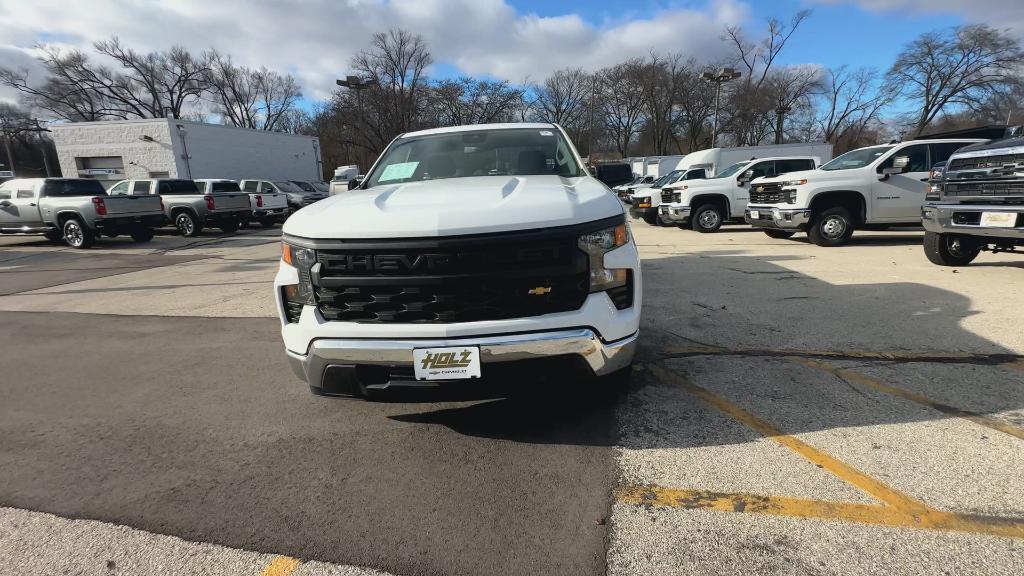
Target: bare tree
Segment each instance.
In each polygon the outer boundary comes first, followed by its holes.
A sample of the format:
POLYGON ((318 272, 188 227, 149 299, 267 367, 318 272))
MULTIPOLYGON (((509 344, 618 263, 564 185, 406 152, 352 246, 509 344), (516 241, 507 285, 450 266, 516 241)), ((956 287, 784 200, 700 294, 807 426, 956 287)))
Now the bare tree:
POLYGON ((588 112, 594 86, 592 76, 579 68, 566 68, 555 72, 538 85, 534 85, 533 115, 536 120, 561 124, 577 141, 588 126, 588 112))
POLYGON ((681 131, 686 140, 685 151, 693 151, 704 145, 710 145, 710 131, 707 125, 714 115, 715 91, 713 85, 707 82, 700 77, 701 70, 692 59, 681 73, 681 80, 678 87, 678 105, 682 112, 681 123, 681 131))
POLYGON ((16 90, 21 94, 23 100, 29 107, 46 111, 61 119, 71 121, 90 121, 110 119, 127 119, 134 116, 134 111, 126 108, 112 96, 108 88, 113 73, 104 67, 93 65, 85 53, 77 50, 63 52, 55 48, 41 47, 42 53, 40 60, 49 75, 43 82, 36 84, 26 70, 0 69, 0 83, 16 90))
POLYGON ((914 134, 919 134, 944 110, 980 107, 986 101, 1010 85, 1024 55, 1019 42, 1007 33, 985 25, 970 25, 953 28, 949 31, 930 32, 922 35, 906 46, 888 71, 887 80, 890 87, 913 101, 915 111, 911 127, 914 134))
POLYGON ((768 19, 767 35, 759 42, 750 41, 740 26, 726 26, 724 39, 734 47, 736 62, 743 73, 743 79, 732 91, 727 108, 732 114, 726 125, 734 133, 737 143, 753 145, 759 143, 774 126, 773 114, 776 100, 766 96, 762 90, 778 57, 794 33, 810 15, 809 9, 796 12, 788 24, 774 17, 768 19))
POLYGON ((844 141, 860 142, 861 136, 873 123, 878 121, 883 110, 892 103, 894 96, 893 92, 879 85, 879 76, 876 70, 865 68, 850 71, 844 66, 826 71, 821 94, 821 105, 817 123, 823 140, 835 144, 844 141))
POLYGON ((122 45, 116 36, 93 44, 96 51, 113 59, 120 64, 123 72, 113 74, 106 86, 114 100, 122 103, 141 117, 158 118, 162 117, 181 118, 186 105, 197 103, 206 87, 205 78, 208 68, 206 62, 195 58, 185 48, 176 46, 165 52, 139 53, 122 45))
POLYGON ((818 66, 810 65, 790 66, 773 71, 767 78, 763 89, 771 95, 774 106, 775 117, 768 115, 772 120, 771 124, 775 134, 775 143, 779 144, 783 143, 785 138, 784 119, 789 114, 799 115, 804 111, 810 110, 813 105, 812 99, 822 90, 822 71, 818 66))
POLYGON ((627 156, 629 148, 643 121, 644 109, 644 93, 641 83, 644 66, 643 59, 636 58, 597 72, 598 86, 597 95, 598 101, 595 112, 599 113, 603 127, 621 156, 627 156))
POLYGON ((646 128, 652 141, 653 153, 661 155, 671 153, 670 145, 675 142, 678 153, 682 151, 675 134, 675 128, 679 123, 683 113, 683 109, 680 104, 681 87, 686 81, 689 72, 686 64, 678 54, 660 55, 652 54, 645 68, 641 85, 644 95, 644 103, 647 122, 646 128))
POLYGON ((430 89, 430 103, 433 119, 438 125, 447 126, 500 122, 508 122, 514 119, 522 102, 522 90, 511 86, 507 81, 482 80, 469 77, 462 77, 458 79, 447 79, 435 83, 430 89))
POLYGON ((364 145, 379 152, 393 137, 416 127, 421 120, 426 101, 426 68, 434 61, 422 36, 400 29, 394 29, 387 32, 374 34, 369 48, 358 53, 353 59, 351 65, 355 72, 374 85, 362 96, 356 95, 353 102, 352 94, 347 94, 346 105, 353 105, 362 123, 360 132, 364 135, 364 145))

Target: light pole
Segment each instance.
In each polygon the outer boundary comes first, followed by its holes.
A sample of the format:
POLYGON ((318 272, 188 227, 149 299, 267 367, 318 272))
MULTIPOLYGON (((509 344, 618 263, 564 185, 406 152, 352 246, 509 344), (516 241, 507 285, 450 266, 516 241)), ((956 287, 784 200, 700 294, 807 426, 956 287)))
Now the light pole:
POLYGON ((777 117, 776 127, 775 144, 782 144, 783 136, 783 124, 785 115, 792 110, 791 107, 780 104, 775 110, 777 117))
POLYGON ((723 83, 739 78, 742 74, 738 71, 732 68, 723 68, 716 72, 706 72, 702 73, 701 78, 715 84, 716 86, 716 95, 711 148, 715 147, 717 132, 721 87, 723 83))
MULTIPOLYGON (((363 110, 361 98, 362 91, 378 85, 377 79, 371 79, 364 80, 357 76, 348 75, 344 81, 340 79, 336 80, 336 85, 355 91, 357 100, 357 121, 360 125, 363 121, 363 110)), ((360 162, 366 158, 359 158, 360 162)))

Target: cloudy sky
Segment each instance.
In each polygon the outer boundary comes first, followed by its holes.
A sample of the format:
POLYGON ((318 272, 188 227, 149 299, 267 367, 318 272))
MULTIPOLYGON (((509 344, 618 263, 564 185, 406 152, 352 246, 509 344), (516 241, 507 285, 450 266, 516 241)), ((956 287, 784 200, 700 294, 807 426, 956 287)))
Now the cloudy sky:
MULTIPOLYGON (((0 0, 4 23, 0 30, 0 65, 39 70, 33 59, 34 46, 43 43, 68 47, 86 47, 95 40, 117 35, 128 45, 141 50, 158 50, 178 43, 199 52, 211 46, 230 54, 239 63, 290 72, 299 80, 308 99, 322 98, 331 91, 335 78, 344 77, 351 55, 365 46, 371 33, 399 26, 424 35, 436 60, 432 76, 453 76, 463 73, 520 81, 541 78, 553 70, 568 66, 596 68, 651 51, 680 52, 710 61, 727 50, 720 37, 723 25, 741 24, 756 36, 768 16, 787 17, 802 8, 813 8, 813 15, 784 54, 787 63, 851 64, 884 67, 904 43, 924 31, 976 20, 1024 32, 1024 11, 1019 0, 706 0, 696 1, 542 0, 163 0, 0 0)), ((0 88, 0 99, 11 99, 13 94, 0 88)))

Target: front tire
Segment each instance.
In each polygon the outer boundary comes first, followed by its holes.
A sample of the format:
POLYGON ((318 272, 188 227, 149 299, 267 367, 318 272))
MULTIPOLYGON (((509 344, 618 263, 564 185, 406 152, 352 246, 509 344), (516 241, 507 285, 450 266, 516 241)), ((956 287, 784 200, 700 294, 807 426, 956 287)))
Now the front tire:
POLYGON ((719 230, 724 220, 724 216, 720 207, 714 204, 703 204, 691 213, 691 226, 694 231, 705 233, 712 233, 719 230))
POLYGON ((788 239, 795 235, 795 232, 786 230, 766 229, 762 230, 768 237, 776 239, 788 239))
POLYGON ((137 229, 130 232, 131 239, 136 242, 143 243, 151 241, 154 237, 155 233, 153 229, 145 228, 137 229))
POLYGON ((953 234, 945 234, 926 231, 923 244, 924 250, 927 257, 932 263, 942 266, 966 266, 978 256, 981 250, 969 237, 953 234))
POLYGON ((190 238, 198 236, 202 230, 202 227, 193 215, 188 212, 180 212, 175 218, 175 226, 182 235, 182 236, 190 238))
POLYGON ((811 242, 819 246, 828 247, 840 246, 848 242, 854 231, 854 221, 849 210, 844 207, 836 206, 825 210, 816 216, 811 223, 807 233, 811 242))
POLYGON ((69 218, 62 227, 64 240, 70 246, 77 249, 85 249, 91 247, 95 241, 95 232, 88 228, 77 218, 69 218))

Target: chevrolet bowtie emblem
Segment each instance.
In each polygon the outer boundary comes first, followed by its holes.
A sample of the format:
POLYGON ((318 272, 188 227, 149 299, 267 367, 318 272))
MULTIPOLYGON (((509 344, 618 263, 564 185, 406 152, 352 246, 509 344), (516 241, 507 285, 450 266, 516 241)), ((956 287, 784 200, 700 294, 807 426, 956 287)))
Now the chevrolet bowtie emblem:
POLYGON ((530 295, 544 295, 550 293, 553 289, 549 287, 537 287, 529 290, 528 293, 530 295))
POLYGON ((758 192, 762 192, 764 191, 764 187, 762 186, 758 186, 755 191, 758 192))

